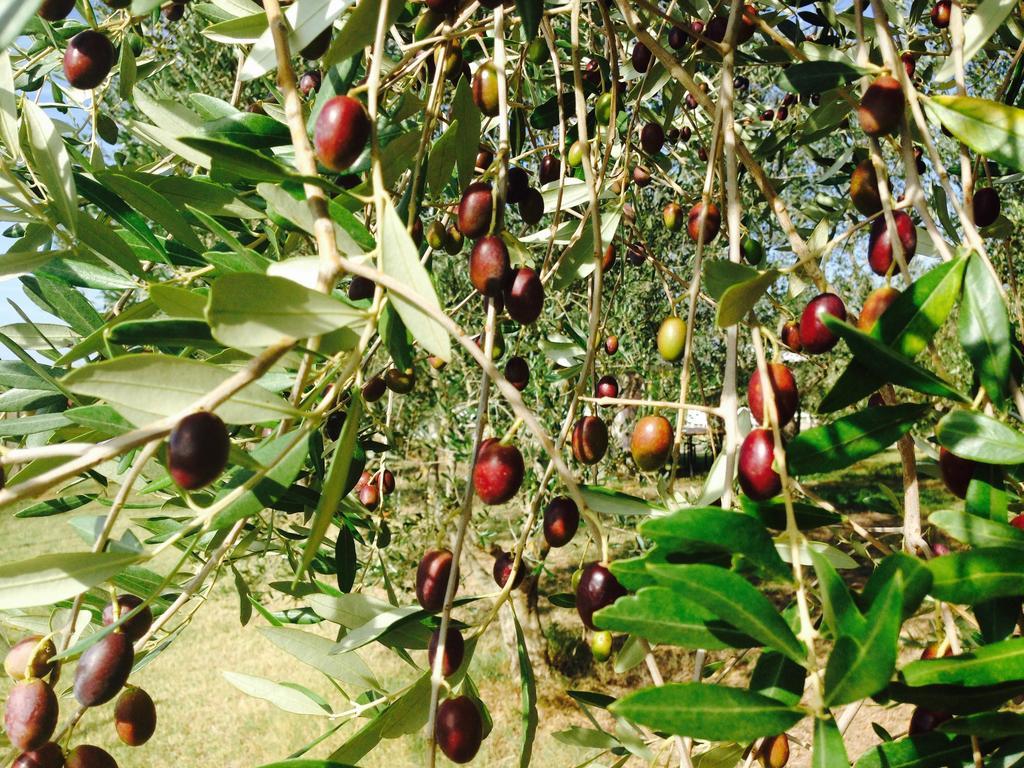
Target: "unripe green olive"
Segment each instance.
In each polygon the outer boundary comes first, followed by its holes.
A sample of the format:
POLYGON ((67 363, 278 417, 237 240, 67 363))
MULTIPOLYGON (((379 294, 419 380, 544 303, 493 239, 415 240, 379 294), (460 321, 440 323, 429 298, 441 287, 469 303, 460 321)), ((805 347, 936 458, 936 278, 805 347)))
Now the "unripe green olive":
POLYGON ((612 649, 612 634, 608 631, 597 631, 592 634, 590 638, 590 647, 592 655, 595 661, 602 663, 606 661, 611 657, 612 649))

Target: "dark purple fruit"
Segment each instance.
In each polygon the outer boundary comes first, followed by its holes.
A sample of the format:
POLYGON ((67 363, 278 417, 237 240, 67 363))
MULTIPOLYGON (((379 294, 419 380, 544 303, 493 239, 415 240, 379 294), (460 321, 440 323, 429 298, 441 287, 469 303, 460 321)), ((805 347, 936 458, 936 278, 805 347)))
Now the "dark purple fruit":
POLYGON ((362 396, 365 401, 369 403, 375 402, 381 399, 386 392, 387 388, 386 384, 383 378, 379 376, 375 376, 366 381, 362 389, 362 396))
POLYGON ((794 352, 799 352, 803 349, 800 340, 800 333, 799 324, 795 322, 789 321, 784 324, 781 331, 780 336, 782 343, 794 352))
POLYGON ((648 122, 642 127, 640 135, 640 140, 641 146, 645 152, 651 155, 655 155, 659 153, 663 147, 665 139, 664 131, 658 123, 652 122, 648 122))
POLYGON ((552 499, 549 503, 544 514, 543 529, 545 539, 549 546, 556 548, 564 546, 570 542, 575 535, 579 527, 580 517, 577 505, 570 497, 560 496, 552 499))
POLYGON ((918 736, 933 731, 940 725, 951 718, 949 714, 931 711, 917 706, 913 711, 909 726, 908 733, 909 736, 918 736))
POLYGON ((596 416, 584 416, 577 420, 572 433, 572 448, 573 454, 577 461, 587 465, 597 464, 605 455, 608 445, 608 432, 607 427, 602 419, 596 416))
POLYGON ((508 169, 507 177, 506 202, 513 204, 518 204, 525 198, 530 188, 529 175, 526 170, 521 167, 512 167, 508 169))
POLYGON ((124 685, 128 678, 134 662, 134 650, 131 640, 123 633, 115 632, 106 636, 85 651, 78 663, 75 673, 74 694, 80 704, 91 707, 106 703, 114 698, 124 685))
MULTIPOLYGON (((492 568, 492 575, 496 584, 500 588, 504 588, 512 574, 514 562, 514 557, 510 552, 501 551, 495 556, 495 560, 492 568)), ((515 589, 520 586, 525 576, 526 572, 524 565, 521 561, 513 582, 512 588, 515 589)))
POLYGON ((508 249, 500 236, 488 235, 477 240, 471 252, 469 263, 469 275, 471 283, 479 293, 491 297, 498 297, 507 284, 510 271, 510 259, 508 249))
POLYGON ((633 181, 636 186, 641 189, 645 188, 650 185, 652 181, 652 177, 649 171, 643 167, 638 165, 633 168, 632 175, 633 181))
MULTIPOLYGON (((442 673, 445 678, 452 676, 460 667, 464 659, 465 648, 464 639, 461 633, 457 628, 449 626, 446 633, 442 663, 442 673)), ((440 637, 440 629, 435 629, 431 636, 428 646, 428 662, 432 669, 435 662, 438 644, 440 637)))
POLYGON ((358 492, 358 497, 360 502, 367 510, 372 511, 376 510, 380 502, 380 493, 378 487, 367 483, 360 488, 358 492))
POLYGON ((185 3, 172 2, 162 8, 162 14, 167 21, 172 22, 176 22, 183 18, 185 10, 185 3))
POLYGON ((708 203, 706 212, 703 217, 703 227, 701 225, 701 215, 704 209, 703 204, 698 202, 689 210, 687 230, 690 239, 697 242, 700 237, 701 229, 703 228, 703 240, 704 244, 710 243, 718 235, 721 225, 721 216, 718 207, 713 203, 708 203))
POLYGON ((739 451, 738 475, 740 486, 748 497, 756 501, 765 500, 776 496, 782 489, 781 478, 772 467, 774 456, 774 439, 771 431, 764 429, 754 429, 745 438, 739 451))
POLYGON ((311 60, 318 59, 326 53, 330 45, 333 31, 333 25, 329 25, 299 52, 301 57, 307 60, 311 60))
POLYGON ((873 164, 870 159, 865 159, 856 166, 851 174, 850 191, 851 200, 858 211, 866 216, 870 216, 881 211, 883 207, 878 186, 878 178, 873 164))
POLYGON ((916 70, 916 57, 911 51, 907 51, 901 54, 901 60, 908 78, 913 78, 916 70))
POLYGON ((679 50, 685 47, 689 44, 690 39, 685 30, 677 26, 673 26, 670 30, 668 36, 669 46, 676 50, 679 50))
POLYGON ((40 17, 51 22, 61 20, 67 17, 75 7, 75 0, 44 0, 37 12, 40 17))
MULTIPOLYGON (((779 363, 768 363, 767 370, 774 396, 779 426, 785 426, 794 417, 799 403, 799 395, 795 379, 788 367, 779 363)), ((762 379, 759 370, 755 370, 750 378, 747 389, 748 404, 756 421, 760 423, 765 423, 765 409, 762 385, 762 379)))
POLYGON ((631 438, 630 449, 634 462, 641 471, 647 472, 659 470, 666 462, 671 454, 674 438, 672 426, 666 418, 658 415, 649 415, 640 419, 635 426, 631 438))
POLYGON ((469 763, 476 755, 483 739, 483 722, 478 706, 472 699, 466 696, 447 699, 438 706, 435 727, 435 740, 444 754, 455 763, 469 763))
POLYGON ((66 78, 72 87, 84 90, 92 89, 103 83, 113 67, 116 60, 116 51, 110 40, 103 34, 95 30, 87 29, 74 36, 69 42, 63 58, 63 70, 66 78))
POLYGON ((322 84, 322 76, 320 72, 316 70, 309 70, 302 75, 298 83, 298 87, 303 96, 308 98, 312 94, 318 92, 322 84))
POLYGON ((517 390, 522 391, 526 388, 529 382, 530 373, 529 366, 526 360, 519 356, 513 356, 507 361, 504 371, 504 376, 517 390))
POLYGON ((384 495, 390 495, 396 490, 396 483, 394 475, 390 470, 385 469, 382 473, 378 471, 372 475, 368 482, 375 487, 383 490, 384 495))
POLYGON ((397 394, 407 394, 413 390, 416 380, 415 371, 411 368, 403 370, 396 368, 390 368, 385 373, 384 377, 385 385, 388 389, 397 394))
POLYGON ((478 496, 484 504, 491 505, 502 504, 510 500, 519 491, 525 471, 524 460, 518 448, 500 443, 497 439, 491 438, 482 442, 479 448, 473 472, 473 483, 478 496))
POLYGON ((649 69, 652 59, 652 52, 642 42, 637 41, 634 46, 631 53, 631 60, 633 68, 639 73, 645 73, 649 69))
POLYGON ((882 286, 872 292, 866 299, 858 319, 858 328, 865 333, 869 333, 879 318, 900 295, 900 291, 890 286, 882 286))
POLYGON ((48 742, 56 727, 59 713, 58 701, 52 689, 42 679, 33 678, 16 683, 10 690, 6 703, 4 722, 5 731, 12 745, 23 752, 38 749, 48 742))
POLYGON ((966 498, 968 488, 974 473, 976 462, 957 456, 944 448, 940 448, 939 465, 941 477, 948 490, 954 495, 962 499, 966 498))
POLYGON ((48 742, 37 749, 23 753, 12 763, 12 768, 61 768, 65 765, 63 752, 55 742, 48 742))
POLYGON ((619 386, 617 380, 614 376, 609 374, 601 377, 597 383, 595 391, 595 397, 602 398, 602 397, 617 398, 619 393, 619 386))
POLYGON ((11 647, 4 660, 5 671, 15 680, 21 680, 29 678, 42 678, 50 674, 56 664, 50 660, 58 653, 52 641, 48 639, 44 641, 42 636, 34 635, 25 638, 11 647))
POLYGON ((522 325, 529 325, 536 321, 542 310, 545 295, 544 288, 539 276, 532 268, 522 267, 512 272, 512 277, 504 293, 504 300, 506 309, 511 317, 522 325))
POLYGON ((529 226, 533 226, 539 223, 543 217, 544 213, 544 199, 542 193, 538 190, 534 188, 529 188, 523 200, 519 202, 519 215, 525 225, 529 226))
POLYGON ((905 104, 905 98, 898 80, 890 76, 883 76, 876 79, 867 89, 863 95, 857 111, 862 130, 869 136, 878 137, 892 133, 899 125, 903 115, 905 104))
POLYGON ((637 266, 641 265, 646 261, 647 255, 647 250, 645 245, 641 242, 632 242, 627 248, 627 258, 631 264, 637 266))
POLYGON ((116 730, 121 741, 130 746, 136 747, 140 746, 149 740, 155 732, 157 720, 157 715, 155 705, 151 697, 142 689, 135 687, 129 687, 119 696, 115 705, 114 718, 116 730))
POLYGON ((551 154, 547 154, 542 157, 540 164, 538 174, 539 180, 542 185, 557 181, 560 175, 561 163, 558 157, 551 154))
POLYGON ((590 629, 596 629, 592 620, 593 614, 597 611, 612 604, 620 597, 626 595, 626 591, 611 572, 603 565, 596 563, 592 563, 583 569, 576 592, 576 604, 577 610, 585 626, 590 629))
MULTIPOLYGON (((152 624, 153 618, 152 610, 147 606, 130 619, 121 624, 119 630, 133 642, 137 641, 144 636, 152 624)), ((143 604, 143 600, 135 595, 125 594, 117 597, 118 610, 116 619, 114 613, 114 604, 110 603, 103 609, 103 623, 105 627, 114 623, 117 619, 126 615, 143 604)))
POLYGON ((314 135, 314 144, 318 160, 325 166, 335 171, 343 171, 349 168, 363 152, 370 137, 371 127, 369 117, 362 103, 357 99, 347 96, 335 96, 326 102, 316 120, 314 135))
POLYGON ((479 147, 475 163, 475 169, 482 171, 489 169, 494 160, 494 155, 492 151, 485 147, 479 147))
POLYGON ((467 187, 460 202, 458 210, 458 229, 465 237, 478 238, 486 234, 491 229, 491 222, 494 212, 494 205, 491 185, 484 182, 474 182, 467 187))
POLYGON ((70 751, 66 757, 65 768, 118 768, 117 764, 113 757, 101 748, 91 745, 79 745, 70 751))
POLYGON ((1001 207, 999 196, 996 190, 991 187, 987 187, 976 190, 973 200, 973 216, 975 225, 983 228, 991 225, 998 219, 1001 207))
POLYGON ((195 490, 206 486, 218 477, 226 466, 230 448, 230 441, 224 422, 214 414, 204 410, 184 417, 169 434, 167 452, 167 466, 172 477, 179 487, 186 490, 195 490))
POLYGON ((820 354, 830 350, 838 343, 839 338, 826 327, 822 318, 827 315, 831 315, 841 320, 846 320, 846 309, 841 299, 833 293, 823 293, 812 299, 806 306, 801 316, 799 327, 800 344, 803 350, 811 354, 820 354))
POLYGON ((451 573, 453 561, 452 553, 446 549, 435 549, 426 552, 418 565, 416 577, 416 593, 418 601, 425 610, 432 612, 440 611, 443 607, 447 584, 451 573))
POLYGON ((357 301, 371 299, 375 290, 375 283, 366 277, 354 276, 348 288, 348 298, 353 301, 357 301))
MULTIPOLYGON (((888 228, 884 217, 878 217, 873 222, 870 232, 868 258, 870 267, 875 274, 883 276, 887 274, 895 258, 888 228)), ((892 211, 896 230, 903 248, 905 262, 909 264, 916 251, 917 239, 916 229, 910 216, 902 211, 892 211)))
POLYGON ((934 27, 938 29, 947 29, 950 23, 952 5, 951 0, 939 0, 933 7, 930 13, 931 20, 934 27))
POLYGON ((605 338, 604 347, 606 354, 610 356, 615 355, 619 347, 618 336, 612 335, 605 338))

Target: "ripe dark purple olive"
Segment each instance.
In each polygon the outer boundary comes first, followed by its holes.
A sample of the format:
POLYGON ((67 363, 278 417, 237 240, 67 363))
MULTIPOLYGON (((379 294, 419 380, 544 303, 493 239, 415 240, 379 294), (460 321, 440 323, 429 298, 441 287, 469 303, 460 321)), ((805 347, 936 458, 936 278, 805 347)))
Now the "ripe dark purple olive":
POLYGON ((155 732, 157 721, 157 715, 155 705, 151 697, 142 689, 135 687, 129 687, 120 694, 115 705, 114 717, 115 727, 121 741, 130 746, 136 747, 140 746, 149 740, 155 732))
POLYGON ((674 433, 671 425, 667 419, 659 415, 649 415, 640 419, 635 426, 631 438, 630 449, 634 462, 641 471, 648 472, 659 470, 665 464, 671 454, 674 438, 674 433))
MULTIPOLYGON (((787 425, 795 414, 799 403, 799 395, 795 379, 789 368, 782 364, 773 362, 767 364, 767 373, 773 391, 779 426, 787 425)), ((764 424, 766 412, 763 395, 762 378, 758 369, 751 374, 747 389, 748 404, 756 421, 764 424)))
POLYGON ((8 652, 4 660, 5 671, 15 680, 21 680, 29 678, 42 678, 50 674, 56 664, 50 660, 58 653, 54 644, 50 639, 44 641, 43 637, 38 635, 31 635, 14 644, 8 652))
POLYGON ((307 98, 312 94, 318 92, 322 84, 322 76, 320 72, 316 70, 310 70, 302 74, 298 84, 299 89, 303 96, 307 98))
POLYGON ((504 300, 506 309, 511 317, 522 325, 529 325, 536 321, 542 310, 545 294, 543 285, 538 274, 531 267, 521 267, 513 272, 511 278, 504 292, 504 300))
POLYGON ((380 502, 380 493, 378 487, 368 483, 359 489, 358 494, 359 501, 366 509, 371 511, 376 510, 380 502))
POLYGON ((354 276, 351 281, 348 288, 348 298, 353 301, 357 301, 369 299, 373 297, 375 289, 375 282, 366 277, 354 276))
POLYGON ((641 146, 645 152, 651 155, 655 155, 659 153, 663 147, 665 139, 664 131, 658 123, 652 122, 648 122, 643 127, 640 134, 640 140, 641 146))
POLYGON ((56 727, 59 711, 57 698, 52 689, 42 679, 32 678, 17 683, 11 688, 6 701, 4 724, 5 730, 12 745, 23 752, 38 749, 48 742, 56 727))
POLYGON ((519 449, 511 445, 504 445, 493 437, 482 442, 479 448, 473 472, 473 483, 478 496, 484 504, 491 505, 502 504, 510 500, 518 491, 522 483, 525 470, 524 461, 519 449))
POLYGON ((67 17, 75 7, 75 0, 44 0, 40 6, 37 12, 40 17, 51 22, 61 20, 67 17))
POLYGON ((111 755, 101 748, 91 745, 79 745, 70 751, 66 757, 65 768, 118 768, 117 763, 111 755))
POLYGON ((946 714, 925 709, 922 707, 916 707, 913 711, 909 726, 908 733, 909 736, 916 736, 931 732, 944 722, 950 719, 951 715, 946 714))
POLYGON ((75 673, 74 694, 79 703, 85 706, 97 706, 113 699, 125 684, 134 665, 134 650, 131 640, 123 633, 115 632, 106 636, 85 651, 78 663, 75 673))
POLYGON ((583 569, 576 592, 576 604, 577 610, 585 626, 590 629, 595 629, 592 619, 595 612, 613 603, 620 597, 625 595, 626 591, 611 572, 604 566, 598 563, 592 563, 583 569))
POLYGON ((397 394, 407 394, 412 391, 415 386, 416 378, 414 369, 410 368, 403 370, 396 368, 390 368, 385 373, 384 377, 385 385, 388 389, 397 394))
MULTIPOLYGON (((453 626, 449 626, 446 633, 442 663, 442 675, 446 678, 454 674, 459 668, 464 660, 465 648, 464 638, 459 630, 453 626)), ((435 662, 440 635, 440 629, 435 629, 431 635, 428 646, 428 662, 432 669, 435 662)))
MULTIPOLYGON (((870 233, 868 251, 868 258, 870 267, 875 274, 883 276, 887 274, 895 259, 894 251, 886 221, 884 217, 878 217, 873 221, 870 233)), ((916 229, 912 220, 908 214, 902 211, 894 211, 893 216, 896 230, 903 248, 905 262, 909 264, 916 251, 917 239, 916 229)))
MULTIPOLYGON (((510 552, 501 551, 496 554, 492 570, 492 575, 496 584, 500 588, 504 588, 512 574, 512 570, 514 563, 514 557, 510 552)), ((513 582, 512 588, 515 589, 520 586, 526 574, 525 564, 521 561, 513 582)))
POLYGON ((548 545, 554 548, 562 547, 569 543, 575 535, 579 527, 580 517, 577 505, 571 498, 564 496, 557 496, 550 501, 545 510, 543 524, 543 533, 548 545))
POLYGON ((539 180, 542 185, 557 181, 560 175, 561 163, 559 158, 551 154, 545 154, 541 160, 538 174, 539 180))
POLYGON ((577 461, 587 465, 597 464, 605 455, 608 445, 608 432, 607 427, 602 419, 596 416, 584 416, 577 420, 572 433, 572 448, 573 454, 577 461))
POLYGON ((494 159, 494 154, 489 148, 482 146, 479 147, 475 162, 475 169, 481 171, 485 171, 489 169, 494 159))
POLYGON ((633 168, 632 175, 633 181, 636 186, 642 189, 650 185, 652 181, 652 177, 649 171, 645 168, 639 165, 638 165, 633 168))
POLYGON ((948 490, 954 495, 962 499, 966 498, 969 485, 974 473, 976 462, 957 456, 944 448, 940 448, 939 465, 941 477, 948 490))
POLYGON ((519 201, 519 215, 525 225, 529 226, 533 226, 539 223, 543 217, 544 213, 544 199, 542 193, 538 190, 534 188, 529 188, 526 193, 523 200, 519 201))
POLYGON ((826 315, 831 315, 841 320, 845 320, 847 316, 845 306, 840 298, 833 293, 823 293, 812 299, 806 306, 801 316, 799 327, 800 344, 803 350, 811 354, 820 354, 831 350, 839 342, 839 337, 832 333, 825 325, 822 318, 826 315))
POLYGON ((477 754, 483 738, 483 722, 478 706, 472 699, 466 696, 445 699, 437 708, 435 728, 435 739, 442 752, 453 762, 462 764, 470 762, 477 754))
POLYGON ((606 338, 604 344, 605 353, 610 356, 615 355, 619 347, 618 336, 612 335, 606 338))
POLYGON ((48 742, 35 750, 24 752, 12 763, 12 768, 62 768, 65 764, 64 755, 60 747, 55 742, 48 742))
POLYGON ((508 169, 507 177, 506 202, 513 204, 517 204, 522 202, 530 188, 529 174, 523 167, 514 166, 508 169))
MULTIPOLYGON (((152 610, 147 606, 134 616, 120 625, 120 631, 124 634, 133 642, 137 641, 144 636, 152 624, 153 618, 152 610)), ((123 617, 144 603, 142 599, 134 595, 124 594, 117 597, 118 612, 117 617, 123 617)), ((102 618, 105 626, 112 624, 117 620, 114 614, 114 603, 109 603, 104 609, 102 618)))
POLYGON ((757 501, 769 499, 777 495, 782 489, 781 478, 772 467, 774 456, 774 439, 771 431, 764 429, 754 429, 747 435, 740 448, 738 464, 738 479, 743 492, 751 499, 757 501))
POLYGON ((930 12, 930 16, 933 26, 938 29, 947 29, 950 23, 952 5, 951 0, 938 0, 930 12))
POLYGON ((512 356, 505 365, 504 374, 505 378, 519 391, 524 391, 529 382, 530 373, 529 366, 526 360, 519 356, 512 356))
POLYGON ((486 234, 491 229, 491 221, 494 214, 494 204, 491 185, 484 182, 474 182, 467 187, 460 202, 458 210, 458 229, 465 237, 478 238, 486 234))
POLYGON ((469 263, 469 273, 470 281, 479 293, 493 298, 499 296, 508 283, 510 271, 510 259, 508 249, 500 236, 488 235, 477 240, 471 252, 469 263))
POLYGON ((172 2, 162 8, 162 14, 167 21, 172 22, 178 21, 184 16, 185 8, 185 3, 172 2))
POLYGON ((866 333, 871 331, 878 319, 901 294, 900 291, 890 286, 881 286, 868 295, 858 319, 857 325, 860 330, 866 333))
POLYGON ((87 29, 74 36, 69 42, 63 58, 63 70, 66 78, 72 87, 84 90, 92 89, 102 84, 113 67, 116 60, 116 51, 110 40, 103 34, 95 30, 87 29))
POLYGON ((782 343, 794 352, 800 352, 802 349, 800 338, 799 324, 795 322, 789 321, 784 324, 781 331, 780 336, 782 343))
POLYGON ((599 398, 606 397, 613 398, 617 398, 619 394, 619 386, 617 380, 614 376, 609 374, 601 377, 597 383, 595 391, 595 396, 599 398))
POLYGON ((647 256, 647 250, 645 245, 641 242, 632 242, 627 248, 627 258, 630 263, 636 266, 643 264, 646 260, 647 256))
POLYGON ((375 472, 369 480, 368 483, 373 486, 383 490, 384 495, 390 495, 395 491, 396 483, 394 475, 390 470, 386 469, 382 472, 375 472))
POLYGON ((700 237, 701 229, 703 229, 703 241, 705 245, 711 242, 719 233, 721 222, 721 216, 718 207, 713 203, 708 203, 706 212, 703 217, 703 227, 701 227, 701 216, 703 209, 702 203, 698 202, 690 209, 688 217, 687 232, 691 240, 697 242, 700 237))
POLYGON ((314 133, 314 144, 318 160, 325 166, 335 171, 343 171, 349 168, 363 152, 370 137, 371 127, 369 117, 362 103, 357 99, 347 96, 335 96, 326 102, 317 118, 314 133))
POLYGON ((973 216, 975 225, 983 228, 991 225, 998 219, 1001 208, 998 192, 993 187, 987 187, 976 190, 973 200, 973 216))
POLYGON ((883 76, 876 79, 866 90, 857 109, 858 118, 862 129, 868 136, 877 137, 892 133, 899 125, 903 115, 905 104, 905 98, 898 80, 890 76, 883 76))
POLYGON ((224 422, 216 415, 204 410, 185 417, 172 430, 168 439, 167 462, 169 473, 180 488, 187 490, 196 490, 209 484, 221 474, 226 465, 230 448, 230 441, 224 422))
POLYGON ((677 26, 673 26, 670 30, 668 36, 669 46, 676 50, 679 50, 685 47, 689 44, 690 38, 683 29, 677 26))
POLYGON ((333 30, 333 25, 329 25, 309 43, 305 47, 301 49, 299 53, 301 57, 307 60, 313 60, 322 57, 327 51, 330 46, 333 30))
POLYGON ((634 44, 631 54, 631 62, 634 69, 639 73, 645 73, 649 69, 652 59, 652 52, 642 42, 638 41, 634 44))
POLYGON ((387 386, 383 378, 379 376, 375 376, 366 381, 362 389, 362 396, 365 401, 369 403, 375 402, 381 399, 386 392, 387 386))
POLYGON ((440 611, 443 607, 446 589, 453 563, 452 553, 446 549, 434 549, 426 552, 418 565, 416 577, 416 593, 418 601, 425 610, 432 612, 440 611))

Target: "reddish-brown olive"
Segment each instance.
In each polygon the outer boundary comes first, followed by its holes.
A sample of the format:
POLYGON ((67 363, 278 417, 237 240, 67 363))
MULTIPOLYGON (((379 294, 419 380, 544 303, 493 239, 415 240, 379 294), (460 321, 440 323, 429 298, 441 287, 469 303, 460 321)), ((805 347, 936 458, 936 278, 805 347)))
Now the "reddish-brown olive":
POLYGON ((648 69, 652 61, 652 52, 642 42, 638 41, 634 44, 631 54, 631 62, 634 69, 639 73, 645 73, 648 69))
MULTIPOLYGON (((465 648, 464 639, 461 632, 453 626, 449 626, 446 633, 442 661, 442 675, 446 678, 452 676, 459 668, 464 660, 465 648)), ((430 638, 428 646, 428 661, 432 670, 435 661, 440 637, 440 629, 435 629, 430 638)))
MULTIPOLYGON (((143 637, 152 625, 153 615, 150 607, 146 606, 135 615, 121 624, 119 630, 133 642, 137 641, 143 637)), ((124 594, 117 597, 117 617, 115 618, 115 608, 113 603, 108 603, 104 609, 102 617, 104 626, 108 626, 142 605, 144 601, 135 595, 124 594)))
POLYGON ((486 296, 493 297, 499 296, 508 283, 510 272, 510 259, 508 249, 501 237, 496 235, 488 235, 477 240, 471 252, 469 263, 469 275, 471 283, 478 292, 486 296))
POLYGON ((615 355, 619 347, 618 336, 612 335, 606 338, 604 344, 604 348, 607 355, 615 355))
POLYGON ((65 764, 63 751, 55 742, 48 742, 35 750, 24 752, 12 763, 12 768, 62 768, 65 764))
POLYGON ((504 371, 504 377, 518 390, 523 392, 529 383, 530 371, 528 363, 525 359, 519 356, 513 356, 507 361, 504 371))
POLYGON ((519 491, 525 471, 524 460, 518 448, 500 443, 497 439, 491 438, 482 442, 479 448, 473 472, 473 483, 478 496, 484 504, 491 505, 502 504, 510 500, 519 491))
POLYGON ((439 705, 436 714, 435 739, 442 752, 453 762, 461 764, 470 762, 477 754, 483 738, 483 722, 477 703, 465 695, 447 699, 439 705))
POLYGON ((380 501, 380 492, 377 486, 367 483, 360 488, 358 492, 358 497, 361 504, 368 510, 373 511, 378 508, 380 501))
POLYGON ((65 76, 72 87, 84 90, 92 89, 103 83, 113 67, 116 60, 116 51, 112 43, 104 34, 88 28, 74 36, 69 42, 63 58, 63 69, 65 76))
POLYGON ((205 411, 201 411, 187 416, 178 423, 168 436, 167 463, 169 472, 178 486, 186 490, 196 490, 209 484, 221 474, 226 466, 230 449, 230 439, 223 421, 215 414, 205 411))
POLYGON ((121 741, 130 746, 137 747, 147 742, 155 732, 157 721, 157 714, 155 705, 150 695, 140 688, 134 687, 129 687, 119 696, 115 705, 114 716, 115 727, 121 741))
POLYGON ((573 455, 577 461, 587 465, 597 464, 605 455, 608 445, 608 432, 607 427, 602 419, 596 416, 585 416, 578 419, 574 426, 571 439, 573 455))
POLYGON ((951 716, 945 713, 928 710, 922 707, 916 707, 913 711, 909 725, 908 736, 916 736, 931 732, 944 722, 950 719, 951 716))
POLYGON ((453 567, 453 555, 448 549, 434 549, 426 552, 418 565, 416 577, 416 590, 417 600, 424 609, 431 612, 436 612, 442 610, 448 581, 453 567))
POLYGON ((601 377, 596 384, 595 393, 595 397, 602 398, 602 397, 617 398, 619 394, 619 386, 617 380, 613 375, 608 374, 601 377))
POLYGON ((791 350, 799 353, 802 349, 800 338, 799 324, 792 321, 788 321, 783 326, 780 335, 782 343, 791 350))
POLYGON ((710 243, 718 235, 721 224, 721 216, 717 205, 709 202, 705 211, 703 204, 698 202, 690 209, 688 217, 687 232, 691 240, 695 242, 699 241, 702 230, 704 244, 710 243))
POLYGON ((975 470, 976 462, 957 456, 944 448, 940 448, 939 465, 941 476, 949 492, 961 499, 966 498, 969 485, 975 470))
POLYGON ((867 89, 861 99, 857 112, 862 130, 869 136, 878 137, 891 133, 898 127, 903 115, 905 106, 905 98, 898 80, 886 75, 876 79, 867 89))
MULTIPOLYGON (((512 574, 514 562, 514 557, 510 552, 500 551, 496 554, 492 570, 492 575, 496 584, 500 588, 504 588, 512 574)), ((526 574, 525 564, 521 562, 514 577, 512 588, 517 589, 521 584, 526 574)))
POLYGON ((762 741, 758 755, 763 768, 785 768, 790 756, 790 750, 788 736, 784 733, 766 738, 762 741))
POLYGON ((878 187, 878 177, 871 159, 865 159, 856 165, 851 175, 850 188, 850 194, 852 202, 859 212, 866 216, 870 216, 881 211, 883 206, 878 187))
POLYGON ((540 315, 543 305, 545 293, 539 275, 530 267, 521 267, 513 272, 504 292, 504 300, 506 309, 511 317, 522 325, 532 324, 540 315))
POLYGON ((369 117, 362 103, 353 97, 345 96, 335 96, 326 102, 317 117, 314 133, 314 144, 318 160, 325 166, 335 171, 343 171, 351 167, 363 152, 369 139, 371 128, 369 117))
POLYGON ((84 652, 75 671, 74 694, 79 703, 88 707, 100 705, 112 700, 122 688, 127 680, 134 664, 134 650, 131 640, 123 633, 115 632, 107 635, 84 652))
POLYGON ((91 745, 79 745, 70 751, 66 756, 65 768, 118 768, 117 763, 111 755, 101 748, 91 745))
MULTIPOLYGON (((767 373, 774 396, 779 426, 787 425, 795 414, 799 404, 799 394, 795 379, 789 368, 782 364, 773 362, 767 364, 767 373)), ((764 404, 762 377, 758 369, 751 374, 747 389, 748 404, 756 421, 764 424, 767 409, 764 404)))
POLYGON ((382 474, 380 471, 373 474, 368 481, 370 484, 383 490, 384 495, 390 495, 395 491, 396 483, 394 475, 391 470, 385 469, 382 474))
POLYGON ((59 713, 58 701, 52 689, 42 679, 32 678, 16 683, 9 691, 5 707, 4 726, 11 745, 24 752, 38 749, 48 742, 55 730, 59 713))
POLYGON ((460 202, 458 210, 458 229, 465 237, 478 238, 486 234, 490 230, 494 211, 494 203, 491 185, 484 182, 474 182, 467 187, 460 202))
POLYGON ((375 402, 381 399, 387 390, 387 386, 383 378, 379 376, 374 376, 366 381, 362 389, 362 396, 365 401, 369 403, 375 402))
POLYGON ((631 437, 630 448, 634 462, 641 471, 648 472, 659 470, 665 464, 671 454, 674 438, 674 433, 671 425, 667 419, 659 415, 649 415, 640 419, 635 426, 631 437))
POLYGON ((316 70, 310 70, 303 73, 298 84, 299 89, 303 96, 308 98, 312 94, 316 93, 320 88, 322 84, 322 76, 320 72, 316 70))
POLYGON ((673 26, 668 33, 668 40, 670 47, 676 50, 679 50, 685 47, 689 44, 690 39, 685 30, 677 26, 673 26))
POLYGON ((40 6, 37 12, 40 17, 51 22, 60 20, 66 18, 75 7, 75 0, 44 0, 40 6))
MULTIPOLYGON (((868 258, 870 267, 875 274, 883 276, 887 274, 892 266, 895 259, 895 255, 885 217, 878 217, 873 221, 870 233, 868 251, 868 258)), ((893 218, 902 248, 905 262, 909 264, 916 251, 917 240, 916 227, 908 214, 902 211, 893 211, 893 218)), ((898 266, 895 271, 900 272, 898 266)))
POLYGON ((8 652, 4 660, 5 671, 15 680, 46 677, 53 669, 56 663, 51 661, 57 653, 54 643, 49 639, 44 640, 43 636, 31 635, 14 644, 8 652))
POLYGON ((865 333, 871 332, 878 319, 900 295, 900 291, 890 286, 882 286, 869 294, 858 318, 858 328, 865 333))
POLYGON ((550 547, 556 548, 564 546, 570 542, 577 532, 580 520, 579 510, 575 502, 570 497, 560 496, 552 499, 547 506, 544 513, 543 528, 544 537, 550 547))
POLYGON ((951 0, 938 0, 931 10, 930 15, 933 26, 938 29, 945 29, 949 27, 952 10, 952 5, 951 0))
POLYGON ((607 567, 597 563, 591 563, 583 569, 576 592, 576 604, 577 610, 585 626, 590 629, 597 629, 593 623, 593 614, 602 608, 612 604, 620 597, 625 595, 626 591, 607 567))
POLYGON ((551 154, 545 154, 541 160, 538 174, 539 180, 542 185, 557 181, 560 175, 561 165, 559 158, 551 154))
POLYGON ((771 431, 764 429, 754 429, 747 435, 740 448, 738 464, 738 479, 743 492, 750 498, 756 501, 765 500, 776 496, 781 490, 781 479, 772 466, 774 455, 774 439, 771 431))
POLYGON ((648 122, 642 127, 640 135, 640 142, 641 146, 645 152, 651 155, 659 154, 664 145, 665 137, 663 129, 658 123, 652 122, 648 122))
POLYGON ((846 320, 846 309, 841 299, 833 293, 823 293, 812 299, 806 306, 801 316, 799 327, 800 344, 803 350, 811 354, 820 354, 831 350, 839 342, 839 337, 832 333, 825 325, 822 318, 828 314, 842 320, 846 320))
POLYGON ((473 76, 472 83, 472 94, 474 103, 483 114, 489 117, 494 117, 498 115, 500 106, 499 99, 498 72, 493 62, 488 61, 481 65, 473 76))

